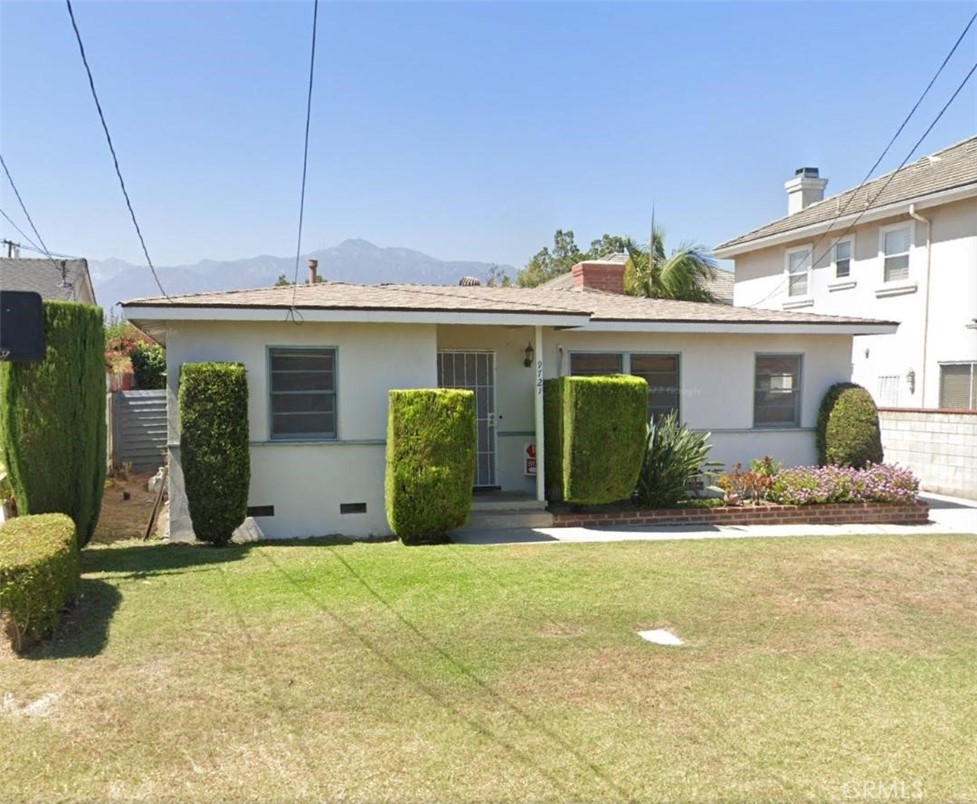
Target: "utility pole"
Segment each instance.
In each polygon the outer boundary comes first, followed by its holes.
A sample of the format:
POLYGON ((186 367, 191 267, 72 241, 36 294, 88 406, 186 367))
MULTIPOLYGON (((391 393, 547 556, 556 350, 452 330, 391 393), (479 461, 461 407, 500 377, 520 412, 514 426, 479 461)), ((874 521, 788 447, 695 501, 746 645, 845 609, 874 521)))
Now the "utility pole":
POLYGON ((4 238, 1 243, 6 246, 8 258, 15 258, 19 257, 20 244, 4 238))

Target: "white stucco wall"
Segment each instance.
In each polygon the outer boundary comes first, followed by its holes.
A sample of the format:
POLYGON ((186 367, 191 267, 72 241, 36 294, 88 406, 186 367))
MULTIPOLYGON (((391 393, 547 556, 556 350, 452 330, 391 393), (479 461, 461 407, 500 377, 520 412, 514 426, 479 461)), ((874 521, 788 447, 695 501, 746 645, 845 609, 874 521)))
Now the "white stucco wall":
MULTIPOLYGON (((899 331, 891 335, 862 336, 854 339, 852 352, 853 380, 867 387, 880 403, 903 407, 936 407, 939 403, 939 363, 977 360, 977 329, 967 327, 977 316, 977 198, 919 210, 931 222, 928 284, 927 279, 927 225, 911 218, 907 210, 895 217, 859 226, 854 231, 854 255, 848 280, 836 280, 830 258, 831 235, 816 245, 814 258, 824 255, 809 276, 810 294, 798 309, 810 312, 900 321, 899 331), (883 280, 883 261, 880 251, 880 227, 907 222, 912 226, 913 244, 910 251, 909 280, 886 284, 883 280), (879 377, 897 377, 898 399, 881 399, 879 377), (907 376, 911 369, 915 376, 915 392, 911 392, 907 376)), ((785 262, 787 249, 813 244, 817 238, 809 238, 735 257, 734 305, 777 309, 796 306, 798 300, 787 297, 785 262)), ((845 227, 838 226, 835 235, 841 235, 845 227)))
POLYGON ((388 389, 436 386, 436 334, 434 326, 255 323, 248 324, 185 322, 168 325, 167 344, 170 464, 170 536, 175 539, 193 539, 186 503, 179 457, 179 420, 177 392, 180 365, 185 362, 230 361, 243 363, 248 371, 252 477, 248 505, 274 505, 275 515, 257 519, 268 538, 301 537, 337 534, 362 537, 389 533, 384 510, 384 457, 388 389), (268 346, 334 346, 337 350, 337 440, 298 443, 269 441, 268 346), (339 514, 339 504, 366 502, 366 514, 339 514))

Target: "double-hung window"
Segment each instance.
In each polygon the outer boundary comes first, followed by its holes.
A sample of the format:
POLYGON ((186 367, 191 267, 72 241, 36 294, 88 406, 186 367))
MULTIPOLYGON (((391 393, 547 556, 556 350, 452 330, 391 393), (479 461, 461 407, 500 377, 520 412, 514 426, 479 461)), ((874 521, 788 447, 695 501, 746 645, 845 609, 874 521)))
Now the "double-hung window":
POLYGON ((570 353, 570 374, 574 376, 593 376, 626 373, 645 379, 649 386, 648 409, 649 419, 657 419, 672 411, 680 414, 680 356, 675 354, 570 353))
POLYGON ((337 435, 336 386, 336 350, 332 348, 314 348, 283 347, 269 349, 271 439, 335 439, 337 435))
POLYGON ((809 275, 811 266, 812 254, 810 245, 805 247, 791 250, 787 252, 788 296, 792 297, 805 296, 809 295, 809 275))
POLYGON ((880 249, 883 260, 884 283, 909 279, 909 257, 912 227, 908 224, 899 226, 881 229, 880 240, 880 249))
POLYGON ((839 240, 834 246, 833 251, 833 261, 835 277, 839 279, 848 278, 850 274, 852 254, 852 239, 839 240))
POLYGON ((977 363, 969 362, 967 363, 945 364, 940 365, 940 397, 939 404, 940 408, 962 410, 977 410, 977 363))
POLYGON ((800 427, 800 404, 802 356, 798 354, 757 354, 755 360, 754 427, 787 428, 800 427))

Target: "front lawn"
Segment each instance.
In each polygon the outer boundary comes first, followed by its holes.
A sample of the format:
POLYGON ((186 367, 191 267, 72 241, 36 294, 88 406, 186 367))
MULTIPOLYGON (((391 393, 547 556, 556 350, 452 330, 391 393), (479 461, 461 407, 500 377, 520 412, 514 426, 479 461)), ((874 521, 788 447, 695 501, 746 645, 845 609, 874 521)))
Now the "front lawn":
POLYGON ((897 789, 932 800, 977 799, 977 539, 970 537, 866 537, 691 542, 407 548, 395 543, 336 546, 307 544, 216 548, 127 543, 89 548, 83 554, 83 597, 54 641, 24 658, 0 656, 0 787, 3 799, 146 798, 567 799, 850 799, 897 789), (689 644, 682 648, 655 647, 637 638, 636 630, 669 627, 689 644))

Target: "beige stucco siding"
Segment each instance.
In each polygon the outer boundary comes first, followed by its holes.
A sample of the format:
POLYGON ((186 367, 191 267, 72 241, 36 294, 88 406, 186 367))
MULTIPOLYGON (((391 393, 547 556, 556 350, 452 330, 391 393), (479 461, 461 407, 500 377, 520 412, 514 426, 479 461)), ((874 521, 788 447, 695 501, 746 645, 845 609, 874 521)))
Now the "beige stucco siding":
POLYGON ((388 389, 436 386, 436 335, 434 326, 293 324, 184 322, 169 325, 167 333, 170 456, 171 460, 171 538, 191 538, 192 531, 186 505, 179 456, 179 420, 177 385, 181 363, 213 360, 242 362, 248 370, 252 478, 248 504, 275 506, 275 515, 258 520, 268 537, 303 537, 341 533, 355 537, 389 533, 384 510, 383 473, 388 389), (268 346, 329 346, 337 349, 337 440, 298 443, 269 440, 268 346), (339 514, 339 504, 366 502, 367 514, 339 514))

